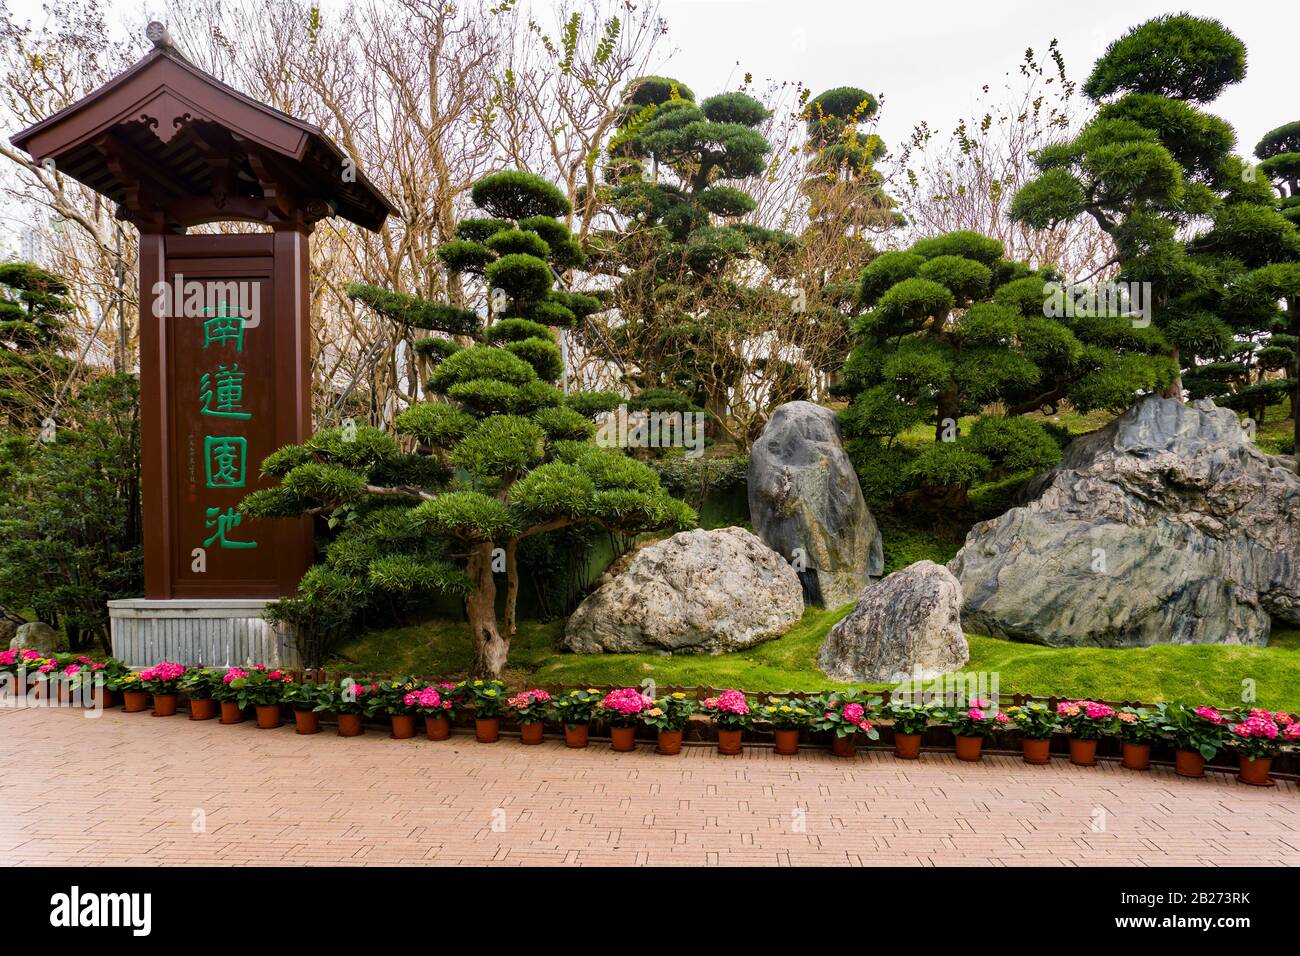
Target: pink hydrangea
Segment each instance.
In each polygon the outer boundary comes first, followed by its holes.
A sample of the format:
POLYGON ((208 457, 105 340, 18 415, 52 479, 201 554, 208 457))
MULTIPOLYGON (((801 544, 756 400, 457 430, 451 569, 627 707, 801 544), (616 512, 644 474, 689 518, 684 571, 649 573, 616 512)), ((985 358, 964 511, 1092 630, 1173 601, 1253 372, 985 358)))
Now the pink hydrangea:
POLYGON ((860 703, 852 702, 845 705, 843 712, 846 719, 854 723, 861 721, 866 712, 860 703))
POLYGON ((1278 725, 1269 717, 1250 716, 1245 720, 1231 728, 1232 733, 1244 738, 1259 738, 1272 740, 1277 738, 1279 731, 1278 725))
POLYGON ((23 659, 30 660, 41 659, 42 655, 40 653, 33 650, 24 650, 21 655, 23 659))
POLYGON ((1222 723, 1223 719, 1220 713, 1214 708, 1206 706, 1200 706, 1195 709, 1196 715, 1213 723, 1218 724, 1222 723))
POLYGON ((407 706, 428 709, 434 709, 443 707, 443 700, 437 689, 433 687, 427 687, 420 690, 407 693, 404 698, 404 702, 407 706))
POLYGON ((971 720, 982 721, 988 719, 984 711, 978 707, 971 707, 967 712, 966 716, 971 720))
POLYGON ((610 710, 625 716, 636 714, 652 706, 653 701, 650 697, 633 688, 622 688, 608 693, 602 700, 601 705, 603 709, 610 710))
POLYGON ((994 715, 994 719, 999 723, 1004 725, 1008 723, 1009 719, 1007 715, 999 711, 994 715))
POLYGON ((740 690, 728 689, 716 697, 707 699, 702 703, 705 709, 741 716, 749 714, 750 710, 745 696, 740 690))
POLYGON ((248 672, 240 668, 230 668, 223 677, 223 683, 228 684, 237 679, 244 678, 250 676, 248 672))
POLYGON ((535 689, 522 692, 512 697, 508 698, 507 703, 510 707, 521 710, 526 708, 534 702, 541 703, 545 703, 551 701, 551 695, 546 691, 539 689, 535 689))
POLYGON ((184 666, 176 663, 164 661, 142 671, 140 676, 142 681, 172 681, 180 679, 184 674, 185 670, 184 666))
POLYGON ((64 673, 68 675, 74 675, 80 672, 82 668, 75 664, 70 664, 65 668, 64 673))
POLYGON ((1285 740, 1292 741, 1300 741, 1300 722, 1293 722, 1286 725, 1282 733, 1285 740))
POLYGON ((0 652, 0 665, 12 665, 16 663, 17 657, 17 650, 5 650, 0 652))

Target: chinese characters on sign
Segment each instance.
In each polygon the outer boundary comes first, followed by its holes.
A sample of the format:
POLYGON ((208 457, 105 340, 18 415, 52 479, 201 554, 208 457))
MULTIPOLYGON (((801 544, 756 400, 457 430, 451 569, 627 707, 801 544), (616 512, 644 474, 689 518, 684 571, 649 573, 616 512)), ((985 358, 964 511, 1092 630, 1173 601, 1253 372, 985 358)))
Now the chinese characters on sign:
MULTIPOLYGON (((252 414, 244 408, 244 374, 236 361, 218 361, 200 376, 198 395, 200 414, 217 420, 251 422, 252 414)), ((246 486, 248 462, 247 436, 235 434, 205 435, 203 445, 205 485, 206 489, 240 489, 246 486)), ((238 354, 244 351, 245 319, 227 306, 218 306, 215 314, 205 319, 203 326, 203 351, 212 352, 214 360, 221 351, 238 354)), ((205 505, 205 526, 210 535, 203 540, 203 548, 217 547, 236 550, 257 548, 257 541, 239 540, 236 535, 243 517, 235 508, 205 505)))

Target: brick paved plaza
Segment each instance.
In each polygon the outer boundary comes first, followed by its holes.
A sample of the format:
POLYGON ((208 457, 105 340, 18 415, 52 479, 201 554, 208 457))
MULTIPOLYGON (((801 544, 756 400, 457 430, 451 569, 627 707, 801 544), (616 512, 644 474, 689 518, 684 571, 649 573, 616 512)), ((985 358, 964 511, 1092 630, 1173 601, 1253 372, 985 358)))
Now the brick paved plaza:
POLYGON ((1251 789, 1220 773, 1200 781, 1180 780, 1165 768, 1138 774, 1108 763, 1086 770, 1056 759, 1048 769, 1025 766, 1018 758, 992 757, 974 766, 937 753, 906 764, 878 751, 845 761, 816 750, 785 759, 760 746, 728 759, 705 747, 689 747, 678 757, 657 756, 648 744, 632 754, 613 754, 602 741, 583 751, 566 750, 558 739, 527 749, 510 736, 491 746, 460 735, 447 742, 390 740, 378 730, 347 740, 327 729, 314 737, 297 736, 289 726, 273 731, 111 711, 92 721, 78 711, 0 710, 0 864, 331 864, 950 865, 1300 865, 1300 793, 1292 781, 1268 790, 1251 789))

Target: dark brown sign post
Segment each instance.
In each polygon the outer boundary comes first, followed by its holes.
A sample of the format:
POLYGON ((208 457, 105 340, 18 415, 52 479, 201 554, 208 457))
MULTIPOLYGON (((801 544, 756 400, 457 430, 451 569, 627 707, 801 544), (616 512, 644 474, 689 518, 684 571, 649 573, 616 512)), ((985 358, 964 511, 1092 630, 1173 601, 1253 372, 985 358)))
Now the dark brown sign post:
POLYGON ((252 100, 198 69, 174 49, 160 24, 149 25, 155 49, 132 67, 79 101, 12 138, 15 146, 118 203, 118 216, 139 228, 140 362, 145 569, 145 600, 112 602, 114 652, 134 665, 165 659, 216 666, 263 661, 289 663, 293 645, 259 616, 265 601, 293 593, 313 554, 309 520, 262 522, 243 517, 237 505, 247 493, 265 485, 259 463, 276 448, 305 440, 311 432, 309 238, 316 221, 335 214, 373 231, 380 228, 393 207, 319 129, 252 100), (270 232, 186 234, 189 227, 231 220, 264 224, 270 232))

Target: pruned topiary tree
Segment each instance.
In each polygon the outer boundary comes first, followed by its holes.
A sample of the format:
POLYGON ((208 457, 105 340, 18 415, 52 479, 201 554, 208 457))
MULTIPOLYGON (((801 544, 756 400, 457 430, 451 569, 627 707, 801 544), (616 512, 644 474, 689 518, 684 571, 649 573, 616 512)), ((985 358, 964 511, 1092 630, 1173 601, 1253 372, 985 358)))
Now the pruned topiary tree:
POLYGON ((337 532, 323 559, 304 576, 298 597, 281 602, 273 613, 295 622, 339 621, 372 602, 409 601, 441 593, 462 596, 473 637, 473 674, 482 677, 499 677, 507 661, 519 586, 516 549, 523 539, 568 526, 590 524, 626 534, 690 527, 697 521, 692 508, 666 494, 649 466, 591 443, 595 416, 620 402, 617 394, 563 393, 555 384, 564 370, 553 329, 568 327, 600 306, 597 299, 556 289, 554 271, 579 262, 583 253, 560 218, 570 210, 562 193, 532 174, 512 171, 486 176, 474 185, 471 197, 486 217, 464 219, 437 254, 450 272, 492 287, 494 302, 487 315, 368 286, 354 286, 350 294, 393 322, 438 333, 415 343, 429 371, 425 401, 406 408, 395 420, 398 437, 365 426, 324 429, 304 444, 279 450, 264 462, 264 470, 281 478, 279 487, 250 494, 243 507, 251 516, 284 517, 306 513, 326 516, 337 532), (498 624, 496 572, 505 577, 504 622, 498 624))
POLYGON ((68 375, 73 363, 63 354, 73 341, 66 330, 66 317, 73 309, 66 296, 69 290, 63 279, 27 262, 0 263, 0 428, 27 429, 38 426, 45 417, 55 413, 54 404, 60 387, 68 375))
MULTIPOLYGON (((1272 208, 1271 190, 1248 175, 1243 160, 1232 155, 1236 135, 1228 123, 1200 108, 1246 75, 1246 50, 1240 40, 1216 20, 1182 14, 1157 17, 1129 31, 1106 49, 1083 88, 1099 106, 1096 117, 1071 140, 1045 148, 1034 157, 1040 176, 1023 186, 1012 201, 1011 216, 1030 227, 1043 228, 1088 215, 1115 241, 1119 280, 1151 284, 1153 322, 1163 332, 1182 371, 1235 354, 1234 334, 1255 331, 1238 327, 1223 306, 1223 293, 1242 266, 1211 244, 1196 243, 1197 226, 1208 219, 1226 230, 1249 219, 1258 226, 1283 218, 1272 208)), ((1182 399, 1183 381, 1177 376, 1169 381, 1166 394, 1182 399)))
POLYGON ((863 270, 860 285, 862 313, 856 321, 857 344, 849 356, 835 391, 851 400, 841 419, 856 461, 894 454, 890 448, 897 434, 923 422, 934 427, 935 443, 913 461, 890 461, 890 470, 901 477, 905 472, 931 496, 951 505, 963 504, 965 488, 978 477, 1045 467, 1060 457, 1056 443, 1034 422, 1007 423, 1003 416, 985 416, 965 437, 958 431, 957 420, 999 403, 1010 418, 1069 402, 1081 410, 1126 407, 1136 392, 1162 387, 1175 372, 1160 332, 1084 309, 1046 315, 1052 275, 1006 259, 1002 242, 973 232, 959 231, 917 241, 908 249, 883 253, 863 270))

